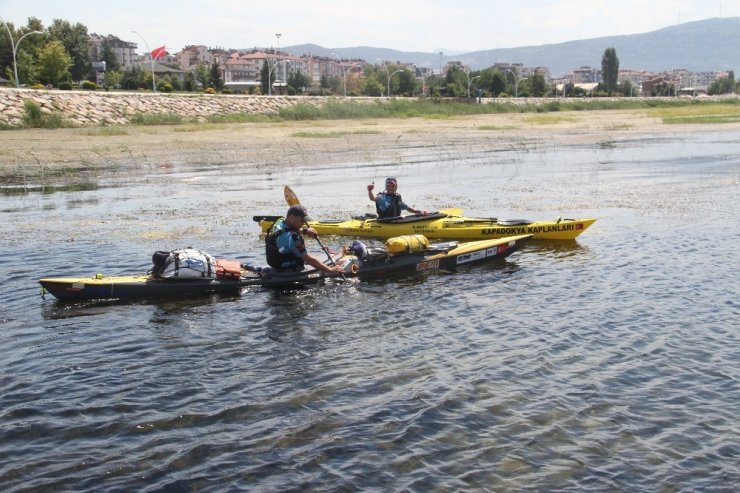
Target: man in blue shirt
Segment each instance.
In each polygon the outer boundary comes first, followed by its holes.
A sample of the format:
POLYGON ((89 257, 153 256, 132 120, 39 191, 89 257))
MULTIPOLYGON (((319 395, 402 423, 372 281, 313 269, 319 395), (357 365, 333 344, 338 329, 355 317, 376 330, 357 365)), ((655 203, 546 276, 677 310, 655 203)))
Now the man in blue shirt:
POLYGON ((397 193, 397 180, 392 177, 388 177, 385 182, 385 190, 377 194, 377 196, 373 193, 374 183, 367 185, 368 196, 371 201, 375 202, 378 218, 386 218, 400 216, 403 210, 407 210, 412 213, 417 214, 426 214, 426 211, 414 209, 403 202, 401 195, 397 193))
POLYGON ((293 270, 298 271, 303 270, 304 264, 308 264, 317 269, 333 274, 337 274, 342 272, 341 266, 328 266, 306 251, 305 244, 302 233, 316 237, 318 233, 312 228, 302 228, 309 219, 306 209, 301 205, 294 205, 289 208, 285 218, 277 221, 270 229, 265 239, 266 243, 266 256, 268 264, 272 267, 279 270, 293 270))

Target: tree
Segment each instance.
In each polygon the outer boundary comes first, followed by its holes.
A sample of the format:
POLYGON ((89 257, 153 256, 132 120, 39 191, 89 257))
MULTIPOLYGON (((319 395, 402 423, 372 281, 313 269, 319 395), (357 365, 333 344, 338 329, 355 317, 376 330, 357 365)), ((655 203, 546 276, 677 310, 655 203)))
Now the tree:
POLYGON ((380 82, 377 78, 373 77, 365 77, 362 83, 361 93, 364 95, 376 97, 381 95, 385 90, 385 85, 380 82))
POLYGON ((413 95, 416 85, 416 79, 414 73, 408 70, 404 70, 398 74, 399 78, 398 92, 402 95, 413 95))
POLYGON ((197 81, 201 84, 202 89, 205 89, 210 86, 211 81, 210 79, 211 75, 209 67, 203 63, 198 63, 195 68, 195 77, 197 81))
POLYGON ((102 44, 100 56, 100 60, 106 62, 106 71, 119 71, 121 67, 117 57, 108 40, 107 39, 102 42, 102 44))
POLYGON ((541 73, 535 73, 530 76, 528 81, 531 90, 530 93, 532 97, 541 97, 547 94, 548 90, 547 84, 544 77, 541 73))
POLYGON ((729 78, 722 78, 714 80, 707 89, 707 93, 710 95, 717 95, 730 93, 734 92, 735 88, 734 82, 729 78))
POLYGON ((143 81, 143 73, 141 69, 138 65, 134 65, 130 69, 125 71, 122 75, 120 83, 121 88, 131 90, 135 90, 139 88, 143 81))
POLYGON ((262 94, 270 94, 269 87, 272 81, 270 71, 271 69, 267 59, 266 58, 262 65, 260 72, 261 86, 262 94))
POLYGON ((39 55, 39 64, 40 66, 39 77, 42 83, 51 83, 56 85, 61 81, 69 79, 70 75, 69 69, 73 65, 73 61, 61 42, 57 40, 53 40, 40 50, 39 55))
POLYGON ((217 60, 214 60, 210 68, 210 72, 209 76, 210 80, 210 86, 214 88, 215 90, 220 91, 224 88, 224 81, 222 75, 222 71, 220 66, 217 60))
POLYGON ((295 91, 295 93, 300 93, 304 91, 306 87, 310 86, 310 79, 300 70, 292 70, 288 77, 287 85, 295 91))
POLYGON ((103 85, 106 90, 111 88, 115 88, 120 85, 123 77, 123 75, 120 71, 116 70, 106 70, 104 77, 103 85))
POLYGON ((72 66, 70 69, 72 79, 79 81, 86 77, 91 72, 90 49, 90 44, 87 27, 79 23, 72 25, 66 20, 55 19, 52 24, 48 29, 50 35, 61 42, 72 60, 72 66))
POLYGON ((493 97, 497 97, 506 90, 506 79, 504 75, 500 70, 497 69, 491 74, 490 81, 487 85, 487 87, 493 97))
POLYGON ((617 84, 619 68, 619 60, 617 56, 616 51, 613 47, 606 49, 602 57, 602 77, 608 94, 611 95, 611 93, 615 91, 617 84))
POLYGON ((183 85, 183 89, 190 92, 194 91, 196 87, 196 80, 195 75, 191 70, 185 74, 183 85))
POLYGON ((445 78, 447 90, 447 95, 453 97, 461 97, 466 95, 467 93, 468 76, 462 68, 453 65, 447 72, 446 78, 445 78))
MULTIPOLYGON (((38 74, 38 51, 48 42, 48 37, 41 35, 31 35, 24 38, 22 43, 16 45, 16 63, 19 80, 24 83, 37 80, 38 74)), ((16 44, 20 38, 32 31, 45 31, 42 22, 34 17, 29 17, 26 26, 16 29, 12 23, 7 23, 0 28, 0 68, 0 73, 10 80, 14 80, 13 58, 11 44, 8 29, 11 33, 16 44)))

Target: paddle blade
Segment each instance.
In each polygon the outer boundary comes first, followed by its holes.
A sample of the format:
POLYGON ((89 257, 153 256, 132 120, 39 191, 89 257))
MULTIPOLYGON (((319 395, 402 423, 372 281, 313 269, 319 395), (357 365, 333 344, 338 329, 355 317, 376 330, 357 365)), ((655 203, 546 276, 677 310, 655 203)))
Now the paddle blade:
POLYGON ((464 209, 456 208, 447 208, 445 209, 441 209, 437 212, 441 213, 446 214, 450 216, 462 216, 464 211, 462 210, 464 209))
POLYGON ((284 189, 284 195, 285 199, 289 206, 297 205, 301 203, 296 195, 289 186, 285 186, 284 189))

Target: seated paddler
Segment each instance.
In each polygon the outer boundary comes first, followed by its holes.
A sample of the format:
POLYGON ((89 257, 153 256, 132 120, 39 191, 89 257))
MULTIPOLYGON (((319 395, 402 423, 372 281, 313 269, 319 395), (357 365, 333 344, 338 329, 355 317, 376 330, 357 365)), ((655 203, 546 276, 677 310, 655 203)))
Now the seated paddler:
POLYGON ((341 267, 327 265, 306 251, 303 235, 305 234, 316 237, 317 233, 314 229, 304 226, 310 219, 307 214, 306 208, 301 205, 293 205, 288 210, 285 218, 282 218, 275 222, 268 232, 265 239, 266 245, 266 260, 271 267, 280 271, 302 271, 305 263, 317 269, 333 274, 338 274, 342 272, 341 267))
POLYGON ((368 196, 371 201, 375 202, 376 210, 379 219, 401 216, 403 209, 415 214, 427 214, 427 211, 413 208, 404 203, 400 194, 397 193, 398 184, 396 178, 388 177, 385 181, 385 190, 376 195, 373 193, 374 187, 374 183, 367 185, 368 196))

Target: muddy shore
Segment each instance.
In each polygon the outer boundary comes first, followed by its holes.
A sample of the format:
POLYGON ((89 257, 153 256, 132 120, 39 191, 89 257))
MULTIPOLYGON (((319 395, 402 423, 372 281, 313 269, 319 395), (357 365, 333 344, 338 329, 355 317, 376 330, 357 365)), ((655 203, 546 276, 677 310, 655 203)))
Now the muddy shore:
POLYGON ((608 143, 638 135, 666 133, 670 134, 740 129, 740 123, 713 125, 667 125, 642 110, 612 110, 607 111, 563 112, 544 114, 495 114, 438 119, 422 118, 225 124, 193 124, 166 126, 126 126, 11 130, 0 132, 0 184, 10 186, 42 181, 46 184, 83 180, 92 176, 99 178, 174 163, 184 165, 232 165, 259 168, 274 166, 324 166, 342 162, 368 163, 391 162, 402 157, 405 149, 423 148, 438 149, 450 154, 473 151, 492 151, 521 147, 608 143))

